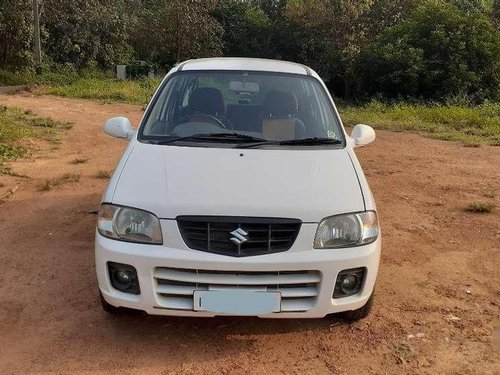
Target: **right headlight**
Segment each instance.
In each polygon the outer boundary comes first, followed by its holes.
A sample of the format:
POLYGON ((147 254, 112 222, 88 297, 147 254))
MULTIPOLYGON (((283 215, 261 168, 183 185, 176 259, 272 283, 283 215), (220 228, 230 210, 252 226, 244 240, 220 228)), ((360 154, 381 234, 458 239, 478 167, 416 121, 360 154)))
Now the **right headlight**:
POLYGON ((319 225, 316 234, 314 244, 314 248, 320 249, 331 248, 337 248, 362 245, 372 243, 377 239, 379 232, 378 218, 375 211, 366 211, 366 212, 338 215, 325 218, 319 225))

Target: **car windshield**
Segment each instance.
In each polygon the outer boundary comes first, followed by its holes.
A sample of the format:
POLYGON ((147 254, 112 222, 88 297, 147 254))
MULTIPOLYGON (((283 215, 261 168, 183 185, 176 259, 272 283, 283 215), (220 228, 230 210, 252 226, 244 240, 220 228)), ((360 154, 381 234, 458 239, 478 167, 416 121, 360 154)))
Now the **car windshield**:
POLYGON ((202 71, 204 72, 184 72, 175 74, 165 82, 156 97, 140 130, 139 140, 161 143, 194 142, 212 143, 217 142, 247 144, 252 147, 269 144, 290 145, 340 144, 344 141, 339 122, 324 88, 316 78, 305 76, 279 73, 202 71))

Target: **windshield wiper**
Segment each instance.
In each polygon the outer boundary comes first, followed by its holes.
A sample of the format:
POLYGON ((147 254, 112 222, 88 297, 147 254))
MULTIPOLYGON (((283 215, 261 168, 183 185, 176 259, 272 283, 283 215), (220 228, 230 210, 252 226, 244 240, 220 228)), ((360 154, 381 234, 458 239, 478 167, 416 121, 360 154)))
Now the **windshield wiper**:
POLYGON ((159 145, 163 145, 181 141, 202 140, 212 140, 229 142, 234 141, 243 141, 254 142, 265 141, 265 139, 248 135, 236 133, 214 133, 210 134, 197 134, 189 136, 179 137, 175 137, 164 139, 151 140, 148 142, 159 145))
POLYGON ((249 135, 245 134, 237 133, 212 133, 214 134, 209 134, 210 139, 221 139, 234 140, 255 141, 266 141, 266 139, 249 135))
POLYGON ((185 141, 200 140, 231 142, 239 143, 235 148, 248 148, 257 147, 263 145, 313 145, 336 144, 340 144, 343 142, 337 139, 316 137, 314 137, 282 141, 270 140, 249 135, 237 133, 214 133, 210 134, 198 134, 182 137, 171 137, 164 139, 150 140, 149 142, 153 144, 162 145, 185 141))
POLYGON ((253 143, 247 144, 241 144, 236 147, 238 148, 247 148, 258 147, 264 145, 313 145, 336 144, 340 144, 343 142, 337 139, 316 137, 312 137, 308 138, 298 139, 282 141, 264 140, 260 142, 253 143))
POLYGON ((298 139, 283 141, 279 142, 280 145, 313 145, 334 144, 340 144, 343 142, 339 140, 334 138, 333 138, 312 137, 308 138, 298 139))

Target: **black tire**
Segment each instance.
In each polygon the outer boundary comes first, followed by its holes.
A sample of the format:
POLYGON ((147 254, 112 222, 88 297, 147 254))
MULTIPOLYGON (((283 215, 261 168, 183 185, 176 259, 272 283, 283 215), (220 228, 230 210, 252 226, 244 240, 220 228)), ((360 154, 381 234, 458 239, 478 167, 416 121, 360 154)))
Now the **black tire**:
POLYGON ((347 311, 340 313, 340 317, 345 320, 351 322, 359 321, 360 320, 365 318, 370 314, 372 307, 374 299, 374 294, 373 292, 366 304, 362 307, 358 309, 350 311, 347 311))
POLYGON ((108 303, 104 298, 101 292, 99 292, 101 305, 104 311, 109 314, 114 315, 118 315, 123 314, 123 309, 118 307, 116 307, 108 303))

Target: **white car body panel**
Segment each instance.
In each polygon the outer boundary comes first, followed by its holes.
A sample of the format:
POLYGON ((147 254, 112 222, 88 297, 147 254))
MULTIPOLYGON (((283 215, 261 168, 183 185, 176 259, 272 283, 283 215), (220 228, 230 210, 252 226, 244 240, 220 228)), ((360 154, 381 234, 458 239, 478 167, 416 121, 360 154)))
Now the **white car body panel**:
POLYGON ((305 75, 312 74, 312 70, 300 64, 283 61, 264 59, 250 59, 225 57, 227 58, 213 58, 190 60, 180 64, 175 69, 175 71, 181 70, 184 71, 222 70, 233 71, 243 71, 248 70, 253 71, 276 72, 305 75))
POLYGON ((157 146, 137 143, 123 168, 111 202, 116 204, 140 208, 151 212, 160 218, 174 219, 180 215, 214 215, 289 218, 297 218, 305 222, 318 222, 331 214, 365 211, 364 203, 356 173, 349 156, 345 150, 285 150, 281 149, 271 150, 252 149, 244 150, 221 148, 157 146))

